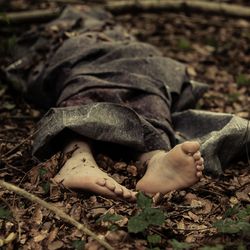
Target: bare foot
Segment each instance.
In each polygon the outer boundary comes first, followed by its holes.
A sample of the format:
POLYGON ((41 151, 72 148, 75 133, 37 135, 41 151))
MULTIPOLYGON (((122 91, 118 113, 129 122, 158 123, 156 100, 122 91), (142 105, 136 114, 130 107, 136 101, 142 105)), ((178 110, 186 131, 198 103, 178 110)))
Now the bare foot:
POLYGON ((181 189, 192 186, 194 184, 199 181, 202 176, 202 171, 204 170, 204 166, 203 159, 199 150, 200 146, 198 142, 189 141, 191 142, 185 142, 176 146, 168 152, 162 151, 156 151, 156 152, 149 161, 147 170, 145 174, 139 182, 137 183, 136 188, 138 190, 153 194, 159 192, 164 194, 170 191, 175 190, 181 189))
POLYGON ((133 192, 118 183, 106 173, 99 169, 96 163, 89 147, 86 143, 81 142, 80 144, 78 141, 77 146, 79 147, 73 154, 71 158, 67 160, 67 161, 60 171, 54 178, 57 183, 61 183, 65 186, 69 188, 76 189, 81 189, 91 191, 98 194, 111 198, 116 199, 125 199, 131 201, 136 200, 136 192, 133 192))

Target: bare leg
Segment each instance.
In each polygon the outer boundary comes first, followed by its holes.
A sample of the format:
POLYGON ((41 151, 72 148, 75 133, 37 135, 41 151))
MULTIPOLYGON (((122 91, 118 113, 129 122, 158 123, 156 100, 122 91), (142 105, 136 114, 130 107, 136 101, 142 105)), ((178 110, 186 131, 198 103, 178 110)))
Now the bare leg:
POLYGON ((204 170, 203 159, 201 155, 199 150, 200 146, 198 142, 189 141, 191 142, 185 142, 176 146, 168 152, 160 150, 154 151, 147 153, 141 155, 140 159, 143 163, 143 161, 148 161, 148 166, 147 170, 145 174, 142 178, 137 184, 136 189, 143 191, 147 193, 155 193, 159 192, 164 194, 170 191, 184 188, 189 187, 198 182, 202 175, 202 171, 204 170))
POLYGON ((114 198, 120 198, 130 200, 135 200, 135 195, 136 193, 129 190, 125 187, 117 183, 114 179, 109 176, 98 167, 96 162, 92 154, 89 144, 81 140, 75 140, 68 144, 64 151, 68 152, 74 149, 74 147, 77 147, 72 156, 65 164, 60 171, 54 178, 55 181, 64 185, 69 188, 78 189, 88 190, 102 195, 107 197, 114 198))

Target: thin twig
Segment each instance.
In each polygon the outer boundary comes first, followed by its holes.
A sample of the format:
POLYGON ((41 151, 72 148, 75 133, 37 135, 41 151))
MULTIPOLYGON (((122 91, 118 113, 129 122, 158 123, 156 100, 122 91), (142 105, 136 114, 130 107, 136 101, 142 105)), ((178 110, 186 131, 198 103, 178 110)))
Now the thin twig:
POLYGON ((0 180, 0 186, 10 191, 12 191, 28 199, 33 202, 35 202, 53 212, 63 220, 73 225, 79 230, 92 237, 104 247, 109 250, 114 250, 112 246, 108 244, 105 240, 99 238, 95 233, 90 230, 84 225, 80 223, 70 216, 53 205, 26 191, 14 185, 9 183, 2 180, 0 180))
POLYGON ((1 158, 3 159, 5 158, 16 150, 25 143, 33 137, 38 131, 35 131, 32 133, 26 138, 14 147, 4 154, 1 158))

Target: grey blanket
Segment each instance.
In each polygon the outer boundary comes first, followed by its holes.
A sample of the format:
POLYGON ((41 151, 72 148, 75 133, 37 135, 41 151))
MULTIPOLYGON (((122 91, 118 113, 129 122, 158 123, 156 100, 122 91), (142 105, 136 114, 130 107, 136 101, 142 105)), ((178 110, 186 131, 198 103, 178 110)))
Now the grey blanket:
POLYGON ((176 144, 186 140, 198 140, 201 144, 201 149, 205 162, 205 172, 219 175, 222 171, 223 167, 227 167, 231 161, 237 157, 244 157, 249 152, 250 144, 250 138, 247 132, 248 121, 230 114, 215 113, 192 109, 207 88, 206 84, 190 81, 186 73, 186 66, 169 58, 164 57, 155 47, 138 41, 113 22, 112 17, 104 11, 86 9, 79 11, 68 7, 59 18, 43 27, 39 33, 27 34, 27 38, 35 34, 36 43, 29 48, 29 52, 19 56, 17 63, 12 65, 5 70, 7 77, 12 80, 17 78, 23 80, 23 91, 30 100, 40 106, 50 109, 39 124, 38 131, 33 147, 34 155, 41 159, 45 159, 55 152, 55 142, 64 137, 71 131, 97 141, 107 142, 125 146, 136 152, 146 152, 157 149, 163 149, 168 150, 176 144), (57 29, 56 37, 47 35, 57 29), (40 48, 49 45, 45 51, 40 48), (28 70, 24 76, 23 72, 24 68, 28 70))

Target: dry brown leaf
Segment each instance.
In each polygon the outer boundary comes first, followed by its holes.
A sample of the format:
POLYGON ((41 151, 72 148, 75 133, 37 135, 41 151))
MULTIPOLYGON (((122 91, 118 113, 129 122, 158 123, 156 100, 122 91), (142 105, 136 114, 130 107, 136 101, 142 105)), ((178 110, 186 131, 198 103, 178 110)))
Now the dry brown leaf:
POLYGON ((182 221, 177 222, 176 225, 177 225, 177 229, 181 230, 185 230, 186 228, 185 224, 183 219, 180 220, 182 221))
POLYGON ((242 191, 238 191, 236 192, 236 196, 239 201, 249 202, 250 204, 250 185, 246 186, 242 191))
POLYGON ((133 176, 137 176, 138 172, 137 174, 137 167, 133 165, 128 165, 127 169, 128 173, 129 173, 133 176))
POLYGON ((128 235, 128 233, 122 230, 117 230, 119 231, 108 231, 106 235, 105 236, 106 240, 110 242, 111 243, 116 243, 120 241, 124 241, 124 240, 128 235))
POLYGON ((41 233, 40 231, 38 235, 34 237, 34 242, 40 242, 46 238, 47 236, 47 231, 43 232, 42 230, 41 233))
POLYGON ((200 218, 200 217, 193 213, 194 212, 188 211, 188 214, 191 219, 195 222, 198 222, 200 218))
POLYGON ((43 214, 40 206, 37 206, 34 212, 33 217, 34 218, 32 218, 35 223, 35 224, 40 225, 42 222, 43 218, 43 214))
POLYGON ((55 241, 53 242, 48 245, 48 249, 50 250, 54 250, 61 249, 64 245, 65 244, 61 241, 55 241))
POLYGON ((50 231, 47 239, 47 243, 49 244, 54 241, 57 236, 59 229, 56 227, 54 228, 50 231))

